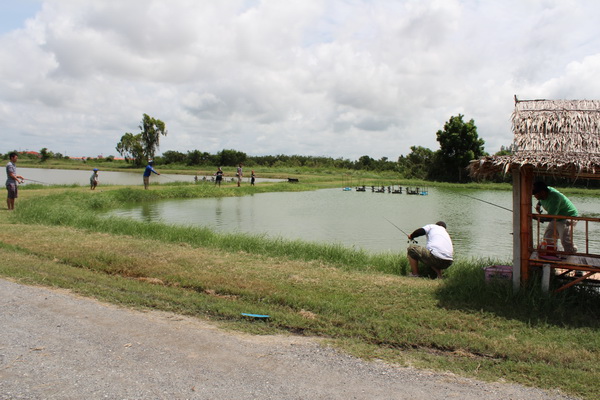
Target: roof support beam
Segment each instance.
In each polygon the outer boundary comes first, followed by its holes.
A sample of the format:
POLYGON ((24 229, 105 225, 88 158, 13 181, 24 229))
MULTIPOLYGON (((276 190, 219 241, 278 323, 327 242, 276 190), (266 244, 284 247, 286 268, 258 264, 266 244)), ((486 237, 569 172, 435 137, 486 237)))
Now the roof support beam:
POLYGON ((518 292, 520 288, 521 276, 521 255, 520 244, 521 246, 520 237, 520 214, 521 210, 520 205, 520 179, 521 181, 520 168, 517 166, 513 166, 511 172, 513 184, 512 182, 513 189, 512 191, 513 197, 512 201, 513 217, 513 272, 512 276, 513 282, 513 292, 518 292))
POLYGON ((533 245, 531 213, 532 201, 531 202, 533 179, 533 169, 529 166, 521 166, 518 170, 513 172, 513 179, 519 182, 513 182, 513 191, 518 193, 513 193, 514 210, 518 210, 518 212, 513 212, 513 235, 518 236, 513 239, 514 241, 513 257, 517 263, 514 265, 513 269, 519 269, 519 274, 516 278, 513 272, 513 286, 525 284, 529 279, 529 268, 530 250, 533 245))

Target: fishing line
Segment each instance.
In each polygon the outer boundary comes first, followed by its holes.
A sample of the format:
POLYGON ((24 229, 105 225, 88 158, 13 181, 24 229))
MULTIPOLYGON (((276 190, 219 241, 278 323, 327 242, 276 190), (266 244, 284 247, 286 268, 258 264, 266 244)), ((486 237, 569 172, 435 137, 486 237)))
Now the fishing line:
POLYGON ((512 212, 514 211, 510 209, 491 202, 480 199, 472 196, 456 192, 453 192, 456 194, 483 202, 491 205, 508 211, 512 212))
MULTIPOLYGON (((410 235, 405 232, 405 231, 400 228, 395 224, 385 217, 382 217, 401 232, 407 236, 409 238, 409 242, 411 241, 410 236, 410 235)), ((412 239, 413 244, 414 243, 419 243, 416 240, 412 239)))
POLYGON ((39 181, 31 179, 23 178, 23 180, 28 181, 34 182, 37 183, 47 185, 51 185, 48 183, 39 181))
POLYGON ((162 175, 162 174, 159 176, 163 176, 163 177, 175 182, 179 182, 177 180, 166 175, 162 175))

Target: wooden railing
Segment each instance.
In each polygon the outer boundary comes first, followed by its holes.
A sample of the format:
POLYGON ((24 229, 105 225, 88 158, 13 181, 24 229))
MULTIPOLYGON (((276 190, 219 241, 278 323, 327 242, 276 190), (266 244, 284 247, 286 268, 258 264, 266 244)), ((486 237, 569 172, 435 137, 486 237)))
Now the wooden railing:
MULTIPOLYGON (((582 223, 578 221, 583 221, 585 242, 584 251, 578 251, 575 255, 590 256, 596 256, 600 257, 600 248, 595 250, 597 253, 590 252, 590 223, 596 223, 600 224, 600 218, 580 217, 570 217, 556 215, 540 214, 532 214, 532 218, 537 221, 537 243, 533 248, 529 249, 533 251, 539 249, 542 242, 545 229, 541 228, 542 221, 553 220, 561 221, 566 219, 567 223, 575 221, 576 225, 571 231, 571 240, 573 243, 573 235, 576 230, 578 231, 582 229, 581 227, 582 223)), ((556 241, 555 245, 558 245, 558 233, 556 230, 557 224, 554 224, 554 236, 556 241)), ((563 251, 558 251, 557 249, 556 253, 561 254, 567 254, 563 251)))
MULTIPOLYGON (((597 247, 592 248, 590 245, 590 224, 600 224, 600 219, 600 218, 580 217, 568 217, 555 215, 537 214, 531 214, 532 218, 537 221, 537 243, 530 246, 530 265, 535 266, 544 266, 558 272, 558 277, 569 278, 568 282, 555 291, 560 291, 593 277, 600 273, 600 239, 597 247), (567 224, 575 222, 575 226, 571 231, 571 242, 581 245, 581 243, 575 243, 573 235, 576 241, 583 228, 584 242, 583 248, 578 246, 578 251, 574 253, 558 249, 559 242, 556 222, 554 225, 555 232, 553 233, 555 249, 551 250, 541 248, 544 237, 545 227, 541 227, 542 221, 550 221, 552 220, 562 221, 565 220, 567 224)), ((598 283, 597 279, 589 282, 598 283)), ((600 225, 599 226, 598 234, 600 234, 600 225)))

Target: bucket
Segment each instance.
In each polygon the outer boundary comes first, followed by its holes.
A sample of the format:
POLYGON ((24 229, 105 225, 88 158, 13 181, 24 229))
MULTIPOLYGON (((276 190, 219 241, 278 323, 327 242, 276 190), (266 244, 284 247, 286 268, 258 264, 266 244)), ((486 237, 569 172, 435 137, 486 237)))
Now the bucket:
POLYGON ((489 282, 495 279, 504 280, 512 280, 512 271, 513 267, 510 265, 491 265, 493 266, 484 267, 485 277, 486 282, 489 282))

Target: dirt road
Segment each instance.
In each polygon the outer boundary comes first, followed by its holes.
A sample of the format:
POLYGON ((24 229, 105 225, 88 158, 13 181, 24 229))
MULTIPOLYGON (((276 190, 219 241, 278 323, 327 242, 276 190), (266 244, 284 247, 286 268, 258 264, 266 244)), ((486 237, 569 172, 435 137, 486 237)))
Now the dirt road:
POLYGON ((529 399, 568 399, 560 394, 515 385, 483 383, 454 376, 392 366, 379 362, 365 362, 322 347, 317 340, 297 337, 243 335, 224 332, 207 323, 195 319, 162 312, 139 312, 101 303, 64 292, 20 285, 0 279, 0 399, 335 399, 529 399))

